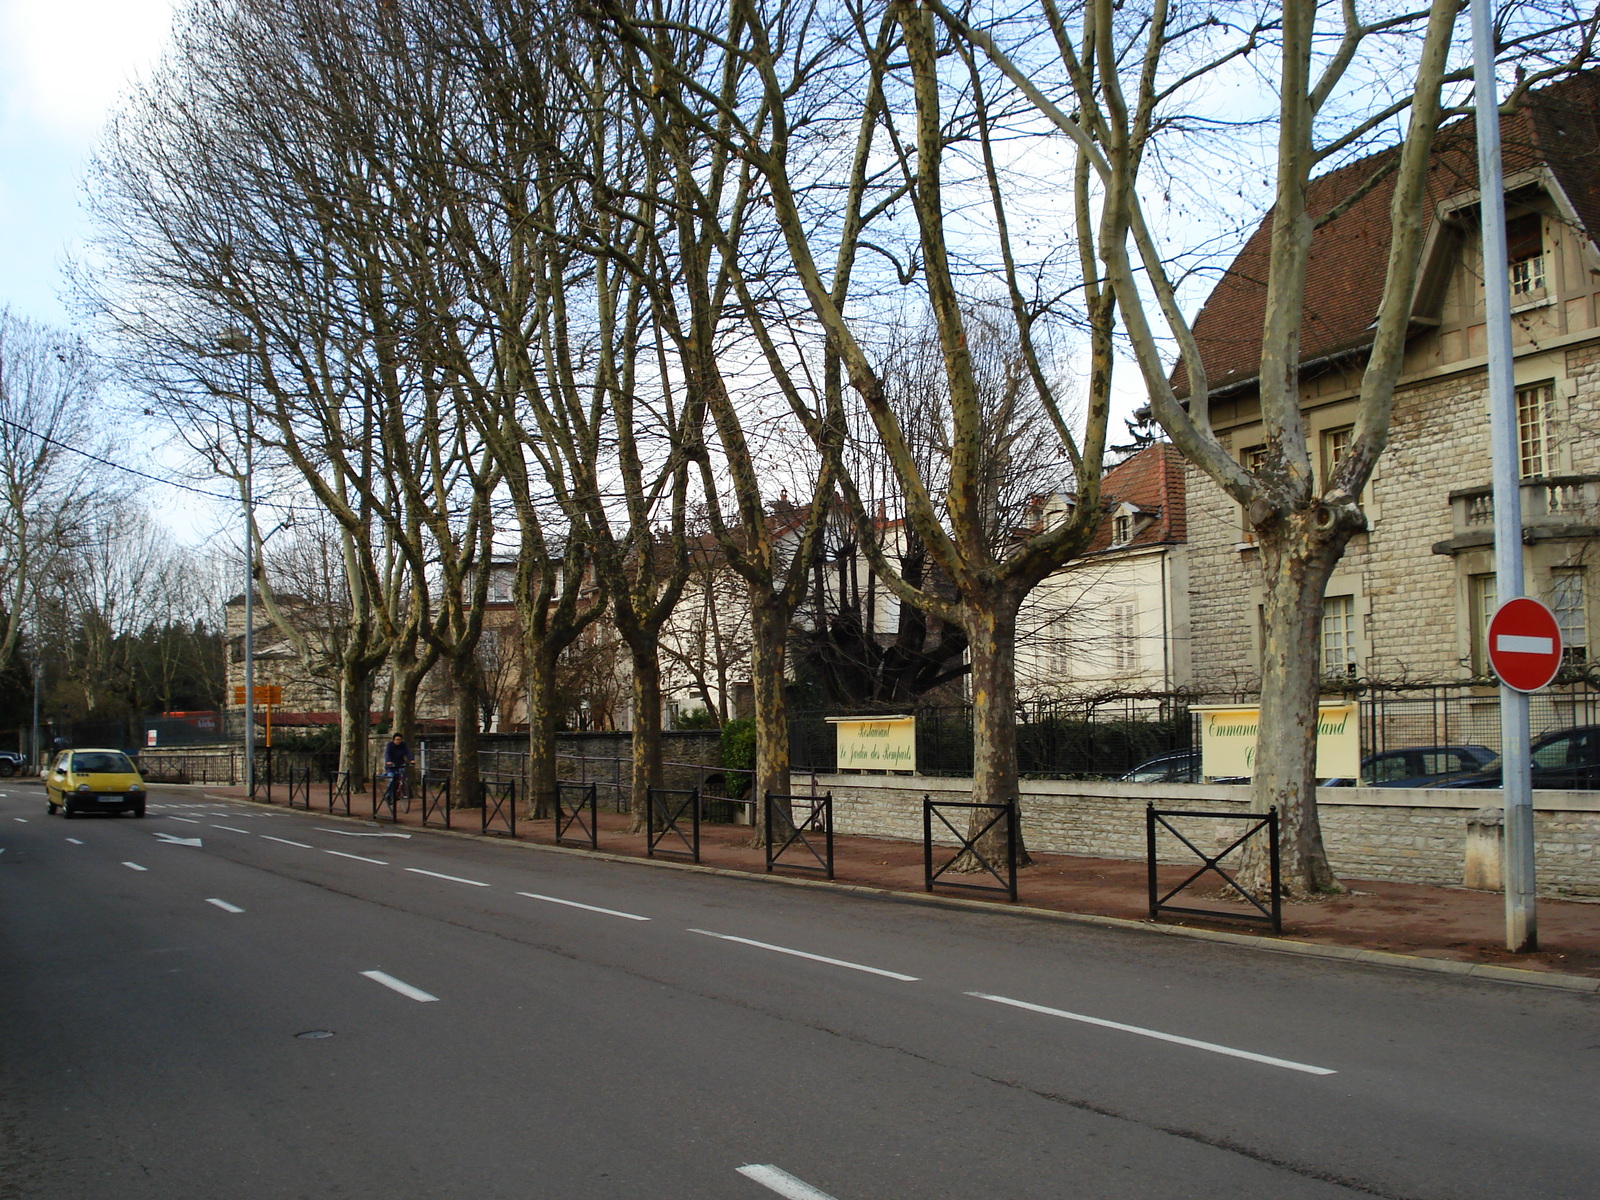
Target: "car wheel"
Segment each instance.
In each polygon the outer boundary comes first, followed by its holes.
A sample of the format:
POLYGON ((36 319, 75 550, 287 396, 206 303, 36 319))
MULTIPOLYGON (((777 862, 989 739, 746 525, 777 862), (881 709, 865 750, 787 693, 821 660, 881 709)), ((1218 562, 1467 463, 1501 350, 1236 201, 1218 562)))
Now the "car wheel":
POLYGON ((145 806, 141 804, 131 810, 133 814, 136 818, 145 818, 145 806))
POLYGON ((16 773, 17 767, 15 763, 8 761, 0 761, 0 778, 7 778, 12 776, 16 773))
POLYGON ((47 798, 47 815, 53 815, 57 813, 59 806, 54 801, 47 798))
POLYGON ((72 819, 75 815, 74 811, 67 800, 64 797, 61 805, 62 811, 62 816, 66 819, 72 819))

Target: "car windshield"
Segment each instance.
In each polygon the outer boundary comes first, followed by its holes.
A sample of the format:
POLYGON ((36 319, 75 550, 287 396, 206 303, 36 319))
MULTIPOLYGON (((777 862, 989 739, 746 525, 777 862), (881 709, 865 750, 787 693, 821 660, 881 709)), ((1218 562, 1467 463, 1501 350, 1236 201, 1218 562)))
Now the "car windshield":
POLYGON ((135 772, 131 762, 125 755, 114 752, 87 752, 74 754, 72 760, 72 770, 76 773, 113 773, 124 774, 135 772))

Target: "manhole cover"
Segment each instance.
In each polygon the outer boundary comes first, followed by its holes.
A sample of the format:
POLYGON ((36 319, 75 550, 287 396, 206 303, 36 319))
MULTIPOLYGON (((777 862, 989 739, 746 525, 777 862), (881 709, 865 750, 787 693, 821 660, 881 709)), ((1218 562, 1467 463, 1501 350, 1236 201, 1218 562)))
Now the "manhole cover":
POLYGON ((328 1038, 334 1036, 333 1031, 321 1030, 309 1030, 295 1034, 295 1038, 309 1040, 328 1038))

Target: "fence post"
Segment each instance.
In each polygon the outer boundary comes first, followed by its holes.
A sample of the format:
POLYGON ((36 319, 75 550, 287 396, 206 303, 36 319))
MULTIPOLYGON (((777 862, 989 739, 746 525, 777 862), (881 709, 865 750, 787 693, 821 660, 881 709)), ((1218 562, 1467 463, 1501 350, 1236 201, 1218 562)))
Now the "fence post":
POLYGON ((1157 919, 1159 905, 1156 860, 1156 840, 1155 813, 1153 803, 1147 801, 1146 814, 1147 869, 1147 884, 1149 907, 1149 918, 1153 921, 1157 919))
POLYGON ((1269 850, 1269 868, 1271 895, 1271 907, 1272 927, 1275 934, 1282 934, 1280 879, 1280 863, 1278 829, 1278 808, 1274 805, 1269 807, 1268 816, 1269 850))
POLYGON ((923 800, 923 836, 925 876, 925 891, 932 892, 933 888, 932 850, 931 797, 925 793, 923 800))
POLYGON ((1015 903, 1018 898, 1017 873, 1017 854, 1018 840, 1019 802, 1018 798, 1013 798, 1008 809, 1008 885, 1009 899, 1015 903))

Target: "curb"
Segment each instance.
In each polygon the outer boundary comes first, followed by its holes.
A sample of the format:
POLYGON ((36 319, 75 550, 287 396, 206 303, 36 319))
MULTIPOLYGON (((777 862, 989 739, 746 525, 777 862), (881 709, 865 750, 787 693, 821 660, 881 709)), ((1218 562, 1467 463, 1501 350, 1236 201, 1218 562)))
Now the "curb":
MULTIPOLYGON (((1600 995, 1600 978, 1452 960, 1155 923, 1150 921, 1040 908, 1022 904, 1005 904, 927 893, 747 871, 504 838, 492 838, 457 830, 418 826, 409 831, 627 865, 669 869, 734 879, 865 895, 884 899, 994 914, 1006 914, 1217 943, 1301 957, 1360 963, 1544 988, 1579 994, 1600 995)), ((370 818, 289 810, 337 820, 373 825, 370 818)), ((207 799, 256 803, 245 798, 204 794, 207 799)))

